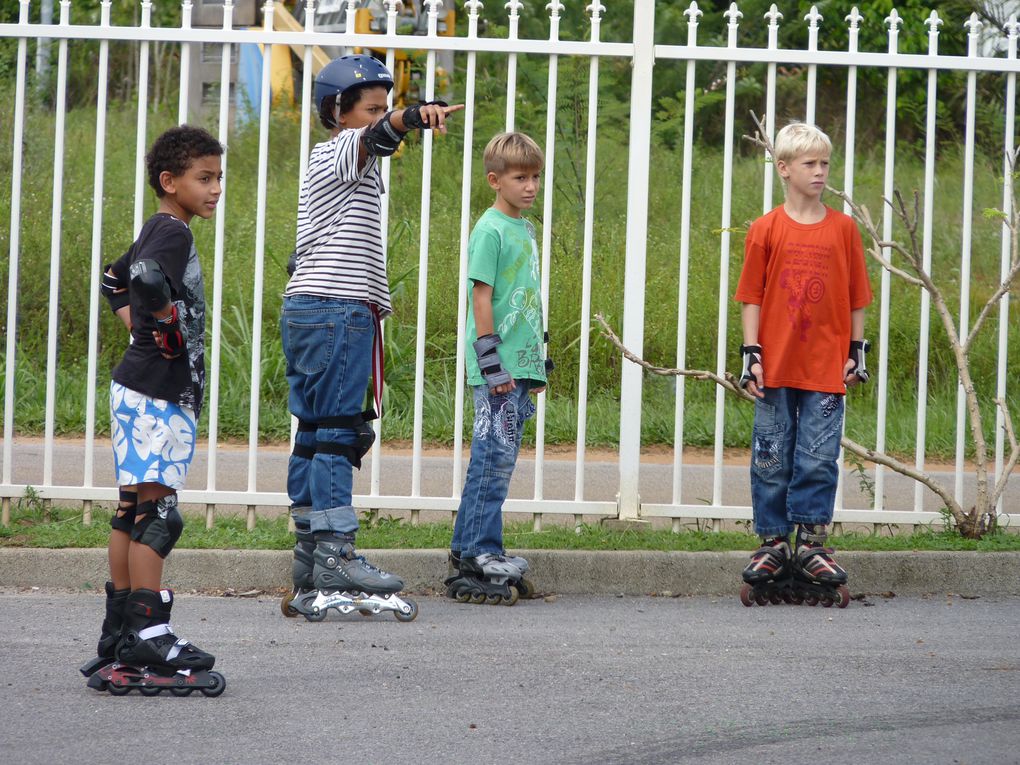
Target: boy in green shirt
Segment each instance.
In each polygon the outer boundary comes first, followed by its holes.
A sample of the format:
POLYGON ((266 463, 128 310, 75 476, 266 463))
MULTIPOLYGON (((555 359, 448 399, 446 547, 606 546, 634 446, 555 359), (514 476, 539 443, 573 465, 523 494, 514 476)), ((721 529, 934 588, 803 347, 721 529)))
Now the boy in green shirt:
POLYGON ((467 327, 467 378, 473 389, 475 413, 470 461, 451 543, 452 575, 445 581, 448 596, 462 602, 515 604, 520 594, 530 595, 531 585, 524 576, 529 564, 523 557, 505 555, 502 534, 502 510, 520 447, 524 423, 536 410, 529 396, 544 391, 551 362, 545 356, 538 250, 533 224, 521 217, 521 212, 532 207, 539 190, 544 157, 534 140, 521 133, 505 133, 495 136, 485 148, 484 163, 487 181, 496 194, 495 203, 478 220, 469 240, 468 278, 471 282, 471 305, 467 327))

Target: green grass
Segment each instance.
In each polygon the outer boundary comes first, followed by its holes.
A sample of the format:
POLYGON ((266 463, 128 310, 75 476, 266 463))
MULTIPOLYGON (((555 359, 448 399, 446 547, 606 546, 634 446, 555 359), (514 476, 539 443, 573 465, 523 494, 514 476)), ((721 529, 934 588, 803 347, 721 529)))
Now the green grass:
MULTIPOLYGON (((33 107, 26 118, 18 304, 15 427, 19 433, 38 434, 44 430, 53 153, 52 114, 33 107)), ((95 110, 75 109, 68 113, 63 207, 55 429, 58 434, 80 434, 86 422, 88 324, 95 110)), ((532 213, 538 224, 552 226, 550 352, 557 365, 547 396, 546 442, 571 443, 576 439, 583 228, 583 136, 560 137, 552 182, 543 193, 554 195, 553 220, 542 221, 542 200, 532 213)), ((457 291, 463 134, 460 122, 435 146, 433 159, 423 426, 426 442, 452 443, 455 379, 457 291)), ((249 426, 258 136, 252 127, 231 135, 227 159, 225 265, 219 433, 221 437, 247 439, 249 426)), ((387 440, 412 438, 422 162, 421 145, 410 143, 392 166, 389 265, 396 312, 387 325, 387 440)), ((294 117, 277 113, 271 121, 262 330, 259 436, 267 440, 288 438, 287 389, 277 323, 287 258, 293 246, 298 182, 299 129, 294 117)), ((681 153, 655 144, 650 202, 644 356, 662 367, 676 363, 681 153)), ((688 366, 714 369, 718 335, 722 148, 698 147, 694 158, 687 357, 688 366)), ((626 223, 627 138, 608 116, 599 140, 591 306, 617 327, 621 325, 626 223)), ((893 453, 912 454, 915 442, 919 292, 893 281, 891 294, 887 447, 893 453)), ((136 107, 114 103, 108 114, 103 229, 103 262, 116 258, 131 242, 136 107)), ((953 306, 958 306, 963 174, 961 157, 948 150, 939 156, 933 269, 953 306)), ((1001 160, 978 156, 975 177, 972 301, 974 311, 993 288, 999 269, 999 225, 980 213, 1001 203, 1001 160)), ((589 446, 610 446, 618 443, 620 356, 594 329, 591 340, 587 429, 589 446)), ((933 326, 926 450, 932 458, 950 457, 955 448, 955 369, 940 326, 933 326)), ((648 378, 643 400, 642 439, 647 444, 673 442, 674 379, 648 378)), ((740 229, 761 213, 763 167, 758 157, 738 156, 734 165, 733 228, 740 229)), ((689 382, 685 388, 685 444, 708 447, 715 441, 714 391, 709 383, 689 382)), ((105 434, 108 374, 124 349, 125 331, 102 307, 96 401, 98 431, 105 434)), ((866 444, 875 442, 877 384, 852 393, 847 435, 866 444)), ((997 325, 992 320, 971 351, 974 378, 983 395, 995 390, 997 325)), ((856 197, 879 214, 883 158, 861 152, 855 170, 856 197)), ((734 402, 727 407, 723 440, 729 446, 747 446, 751 410, 734 402)), ((923 186, 923 164, 907 149, 897 156, 897 185, 906 192, 923 186)), ((193 227, 212 299, 214 224, 198 220, 193 227)), ((477 156, 489 135, 501 127, 502 111, 479 115, 474 146, 477 156)), ((544 135, 544 107, 520 110, 519 129, 544 135)), ((727 298, 727 349, 736 349, 740 341, 738 306, 727 298)), ((741 233, 733 234, 728 273, 731 294, 742 263, 741 233)), ((149 115, 148 140, 176 121, 176 113, 158 110, 149 115)), ((492 201, 479 176, 472 182, 472 220, 492 201)), ((870 266, 877 300, 868 317, 868 335, 877 342, 880 272, 870 266)), ((1020 310, 1010 311, 1009 358, 1020 355, 1020 310)), ((10 145, 11 115, 0 112, 0 143, 10 145)), ((0 253, 9 248, 9 217, 0 216, 0 253)), ((11 155, 0 154, 0 177, 10 178, 11 155)), ((0 210, 10 207, 10 183, 1 183, 0 210)), ((562 104, 564 131, 577 122, 569 105, 562 104)), ((0 257, 0 283, 7 283, 9 261, 0 257)), ((1020 421, 1020 398, 1011 398, 1014 417, 1020 421)), ((147 192, 146 215, 154 209, 155 198, 147 192)), ((835 157, 834 183, 844 174, 835 157)))
MULTIPOLYGON (((758 537, 746 533, 730 531, 714 532, 687 530, 677 534, 667 530, 607 530, 598 525, 584 525, 577 529, 552 524, 540 532, 535 532, 527 521, 506 523, 504 535, 507 548, 515 550, 542 549, 606 551, 620 550, 699 551, 750 551, 759 545, 758 537)), ((109 512, 101 509, 94 510, 92 526, 82 525, 80 510, 52 509, 47 519, 40 505, 32 504, 25 508, 16 508, 11 525, 0 529, 0 547, 87 548, 105 547, 109 534, 109 512)), ((1001 531, 977 541, 965 539, 953 532, 923 529, 891 536, 850 533, 831 536, 830 542, 839 550, 899 551, 926 550, 1020 551, 1020 535, 1001 531)), ((218 517, 214 529, 206 529, 200 517, 190 516, 177 548, 188 549, 241 549, 290 550, 295 542, 284 517, 272 520, 260 519, 252 532, 247 530, 244 517, 218 517)), ((359 546, 366 549, 442 549, 448 546, 453 531, 450 523, 429 523, 413 526, 401 519, 368 515, 363 518, 358 537, 359 546)))

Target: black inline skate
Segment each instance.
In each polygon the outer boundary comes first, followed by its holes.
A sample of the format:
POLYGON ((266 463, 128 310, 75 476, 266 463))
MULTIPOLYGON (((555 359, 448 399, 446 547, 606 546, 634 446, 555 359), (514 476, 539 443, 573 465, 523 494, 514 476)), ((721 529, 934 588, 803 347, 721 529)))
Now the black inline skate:
POLYGON ((313 571, 315 544, 312 532, 298 529, 296 533, 296 543, 293 549, 292 571, 293 591, 281 600, 281 611, 285 617, 292 618, 298 616, 298 612, 290 606, 292 601, 315 591, 313 571))
POLYGON ((126 599, 121 638, 116 648, 116 660, 99 669, 90 676, 88 686, 100 691, 108 691, 114 695, 126 695, 135 687, 145 696, 154 696, 167 689, 175 696, 186 696, 197 690, 209 697, 219 696, 225 690, 226 680, 220 673, 211 671, 215 661, 214 657, 174 634, 169 623, 173 602, 173 592, 165 589, 158 592, 146 589, 133 590, 126 599))
POLYGON ((524 579, 521 569, 502 555, 487 553, 474 557, 457 557, 451 552, 450 561, 453 571, 444 582, 447 596, 462 603, 470 602, 476 604, 484 603, 511 606, 516 604, 521 594, 520 586, 523 581, 530 596, 534 589, 531 583, 524 579))
MULTIPOLYGON (((329 535, 318 540, 314 549, 312 575, 313 589, 295 594, 285 599, 281 607, 287 616, 303 615, 307 621, 323 621, 329 609, 335 609, 343 615, 355 611, 367 616, 391 610, 397 620, 408 622, 414 620, 418 613, 418 605, 409 598, 401 598, 396 594, 403 589, 404 583, 400 578, 377 568, 355 552, 353 537, 348 535, 329 535)), ((295 557, 295 586, 297 587, 297 557, 295 557)))
POLYGON ((803 599, 804 603, 813 606, 819 603, 825 607, 836 605, 840 608, 844 608, 850 603, 850 594, 846 585, 848 578, 846 570, 839 566, 832 557, 834 550, 823 545, 828 537, 824 525, 801 524, 797 529, 795 554, 793 561, 794 597, 803 599))
POLYGON ((116 661, 115 648, 121 637, 124 618, 124 607, 131 592, 129 588, 119 590, 115 590, 112 582, 107 581, 105 585, 106 599, 106 611, 97 648, 97 656, 81 666, 80 671, 86 678, 90 677, 102 668, 116 661))
POLYGON ((740 590, 740 599, 745 606, 774 604, 790 602, 792 573, 791 550, 787 537, 775 537, 763 540, 763 545, 752 554, 751 559, 742 572, 742 577, 745 583, 740 590))

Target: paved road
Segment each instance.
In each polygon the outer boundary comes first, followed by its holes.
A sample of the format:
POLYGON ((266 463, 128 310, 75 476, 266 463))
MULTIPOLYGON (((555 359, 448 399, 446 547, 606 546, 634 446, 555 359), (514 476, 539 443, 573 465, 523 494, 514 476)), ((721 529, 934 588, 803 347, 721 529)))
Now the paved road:
MULTIPOLYGON (((614 502, 619 488, 619 468, 614 453, 600 449, 587 455, 584 474, 584 496, 585 500, 614 502)), ((643 455, 640 474, 641 498, 644 503, 672 503, 673 477, 672 455, 643 455)), ((568 453, 548 451, 543 466, 542 496, 547 499, 575 499, 576 464, 573 450, 568 453)), ((710 504, 713 493, 713 469, 710 458, 698 453, 686 456, 682 471, 682 502, 690 504, 710 504)), ((245 491, 249 486, 248 448, 228 444, 218 448, 214 484, 218 490, 245 491)), ((84 482, 84 441, 79 439, 59 439, 54 443, 52 459, 53 484, 80 487, 84 482)), ((38 486, 43 483, 44 447, 41 438, 15 438, 11 468, 13 483, 38 486)), ((379 492, 384 495, 410 496, 412 482, 412 460, 407 450, 383 447, 379 492)), ((453 470, 452 449, 428 451, 422 458, 421 496, 453 496, 453 470)), ((285 446, 259 446, 256 461, 256 491, 285 492, 288 450, 285 446)), ((749 506, 750 498, 747 457, 728 458, 723 468, 722 504, 749 506)), ((886 509, 913 510, 914 482, 886 470, 885 487, 886 509)), ((510 486, 510 498, 531 499, 535 496, 535 459, 525 451, 519 461, 510 486)), ((107 440, 97 440, 94 447, 92 486, 111 486, 113 452, 107 440)), ((209 485, 207 444, 200 441, 188 480, 187 489, 203 489, 209 485)), ((862 491, 857 474, 848 471, 845 482, 844 507, 870 508, 872 499, 862 491)), ((371 455, 355 473, 354 493, 367 495, 371 492, 371 455)), ((1020 506, 1020 480, 1013 480, 1006 495, 1006 507, 1020 506)), ((942 504, 929 490, 924 495, 924 509, 937 512, 942 504)), ((953 472, 931 471, 942 483, 951 488, 954 484, 953 472)), ((973 475, 966 476, 964 503, 973 503, 973 475)), ((260 516, 272 516, 282 512, 282 507, 259 507, 260 516)))
POLYGON ((215 653, 229 686, 221 698, 113 697, 88 690, 74 668, 91 652, 103 602, 96 595, 0 590, 0 751, 4 762, 89 765, 129 759, 150 763, 277 763, 281 762, 454 763, 661 764, 840 763, 996 763, 1020 763, 1020 599, 900 598, 855 602, 845 610, 799 607, 744 608, 734 599, 560 597, 553 602, 527 601, 512 608, 462 605, 438 598, 421 598, 419 620, 406 625, 389 618, 336 617, 319 624, 283 619, 273 599, 228 599, 181 594, 173 620, 181 634, 215 653))

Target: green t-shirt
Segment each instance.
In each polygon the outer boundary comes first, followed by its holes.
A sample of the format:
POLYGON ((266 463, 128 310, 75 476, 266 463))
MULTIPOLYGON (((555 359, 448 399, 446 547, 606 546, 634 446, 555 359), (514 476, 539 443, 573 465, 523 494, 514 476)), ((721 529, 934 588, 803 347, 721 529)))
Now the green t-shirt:
POLYGON ((469 282, 466 361, 468 385, 485 384, 472 343, 477 339, 470 287, 477 281, 493 286, 492 296, 494 331, 503 339, 498 351, 503 365, 514 379, 528 379, 545 383, 544 327, 540 289, 538 249, 533 224, 522 218, 513 218, 491 207, 481 216, 471 233, 468 251, 468 276, 469 282))

